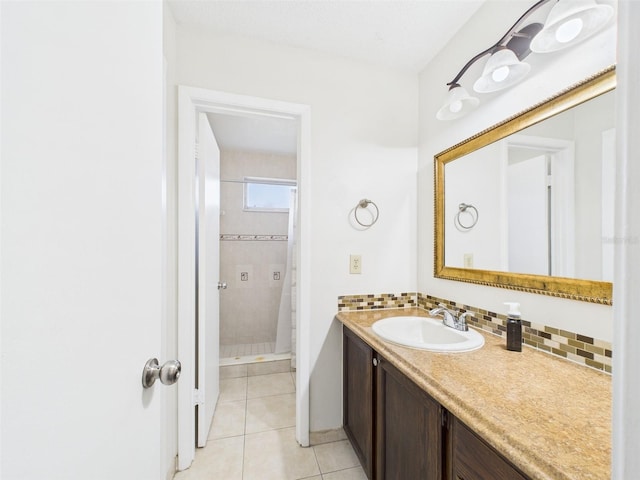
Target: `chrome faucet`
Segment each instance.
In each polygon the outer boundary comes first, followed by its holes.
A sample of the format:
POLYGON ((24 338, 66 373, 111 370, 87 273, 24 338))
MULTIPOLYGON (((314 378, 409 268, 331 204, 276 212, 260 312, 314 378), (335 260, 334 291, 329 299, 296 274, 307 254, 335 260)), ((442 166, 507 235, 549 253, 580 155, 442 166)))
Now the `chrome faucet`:
POLYGON ((462 331, 468 331, 468 326, 466 322, 466 317, 471 315, 471 312, 466 312, 458 316, 458 312, 450 310, 443 304, 438 304, 438 307, 433 309, 429 311, 429 314, 433 316, 438 315, 442 315, 444 325, 462 331))

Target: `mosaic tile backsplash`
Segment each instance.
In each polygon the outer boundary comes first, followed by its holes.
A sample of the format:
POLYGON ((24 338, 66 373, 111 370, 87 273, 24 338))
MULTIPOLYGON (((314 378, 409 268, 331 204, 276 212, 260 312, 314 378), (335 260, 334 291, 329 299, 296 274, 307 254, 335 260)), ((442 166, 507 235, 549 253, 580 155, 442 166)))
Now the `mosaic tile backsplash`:
MULTIPOLYGON (((523 318, 523 341, 525 345, 608 373, 612 373, 612 348, 611 343, 589 337, 584 335, 530 322, 523 318)), ((471 312, 474 316, 468 319, 468 323, 474 327, 506 338, 506 315, 496 313, 425 294, 412 292, 396 294, 391 293, 339 296, 338 301, 338 311, 351 311, 418 307, 429 310, 443 303, 449 308, 463 312, 471 312)))
POLYGON ((417 307, 417 293, 402 293, 398 294, 388 293, 374 295, 374 294, 340 296, 338 299, 338 305, 339 311, 347 311, 372 310, 390 308, 413 308, 417 307))

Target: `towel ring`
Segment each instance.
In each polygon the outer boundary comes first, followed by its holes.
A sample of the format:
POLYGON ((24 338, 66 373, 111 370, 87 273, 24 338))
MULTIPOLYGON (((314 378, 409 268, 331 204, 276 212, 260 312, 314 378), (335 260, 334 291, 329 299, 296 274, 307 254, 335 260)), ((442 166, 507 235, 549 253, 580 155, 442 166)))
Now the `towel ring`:
POLYGON ((465 230, 469 230, 473 228, 477 224, 479 217, 478 211, 474 205, 462 203, 458 207, 459 209, 454 218, 454 222, 456 225, 458 227, 465 230), (460 214, 468 211, 472 218, 471 224, 465 224, 461 221, 460 214))
POLYGON ((375 224, 378 219, 379 215, 379 210, 377 206, 373 201, 366 199, 361 199, 354 209, 354 216, 357 223, 366 228, 368 228, 375 224), (366 209, 369 205, 373 205, 375 209, 375 215, 373 219, 369 224, 361 222, 358 216, 358 208, 366 209))

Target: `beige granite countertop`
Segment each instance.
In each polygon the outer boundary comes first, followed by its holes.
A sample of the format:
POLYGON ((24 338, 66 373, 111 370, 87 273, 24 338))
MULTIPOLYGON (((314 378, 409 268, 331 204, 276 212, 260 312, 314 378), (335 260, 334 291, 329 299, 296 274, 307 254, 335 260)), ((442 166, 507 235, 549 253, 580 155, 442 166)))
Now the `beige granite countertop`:
POLYGON ((481 331, 486 343, 480 350, 464 353, 437 353, 407 348, 383 340, 371 330, 372 323, 382 318, 399 315, 428 315, 425 310, 414 308, 337 313, 337 318, 452 413, 471 428, 524 473, 535 480, 572 480, 609 479, 611 464, 611 376, 524 346, 522 352, 506 351, 504 339, 481 331))

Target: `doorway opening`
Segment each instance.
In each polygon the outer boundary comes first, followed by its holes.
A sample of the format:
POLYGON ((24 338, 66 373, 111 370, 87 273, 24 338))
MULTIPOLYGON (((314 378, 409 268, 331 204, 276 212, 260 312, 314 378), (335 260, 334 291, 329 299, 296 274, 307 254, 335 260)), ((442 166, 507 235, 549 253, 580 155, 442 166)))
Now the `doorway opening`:
MULTIPOLYGON (((194 192, 196 147, 198 119, 201 114, 207 117, 222 116, 227 122, 231 119, 268 120, 286 121, 295 128, 295 165, 294 176, 296 188, 294 216, 295 229, 291 237, 296 247, 291 253, 292 263, 296 265, 295 273, 289 270, 292 285, 290 302, 295 312, 292 316, 291 327, 295 327, 295 344, 299 353, 294 357, 296 382, 296 439, 301 446, 309 446, 309 387, 310 367, 307 355, 301 354, 309 350, 310 286, 309 278, 310 252, 309 220, 301 212, 309 207, 310 133, 309 122, 310 106, 189 87, 179 86, 178 91, 179 122, 178 127, 178 283, 178 354, 183 362, 182 377, 184 381, 178 387, 178 469, 183 470, 190 466, 195 454, 195 405, 207 404, 211 399, 203 398, 200 389, 196 389, 196 378, 202 378, 196 354, 195 300, 196 290, 194 260, 196 256, 195 240, 198 228, 193 216, 197 209, 194 192)), ((218 277, 219 272, 205 272, 207 289, 217 289, 224 294, 225 279, 218 277)), ((277 282, 275 273, 286 275, 286 265, 280 270, 269 271, 272 282, 277 282)), ((234 179, 221 177, 217 183, 219 188, 236 183, 221 181, 234 179)), ((249 279, 249 270, 238 271, 238 280, 249 279)), ((222 133, 212 125, 211 129, 220 138, 222 133)), ((240 183, 243 187, 249 183, 243 176, 240 183)), ((277 178, 274 174, 265 178, 277 178)), ((199 359, 203 352, 198 352, 199 359)))
POLYGON ((291 367, 295 370, 296 297, 295 266, 297 199, 298 132, 296 119, 290 118, 257 116, 251 113, 209 113, 208 118, 221 150, 220 245, 220 280, 224 286, 220 296, 220 366, 291 359, 291 367))
POLYGON ((503 232, 503 266, 505 271, 516 271, 531 274, 573 277, 575 270, 575 221, 575 174, 574 143, 568 140, 528 135, 512 135, 504 144, 502 179, 503 185, 502 218, 504 223, 503 232))

